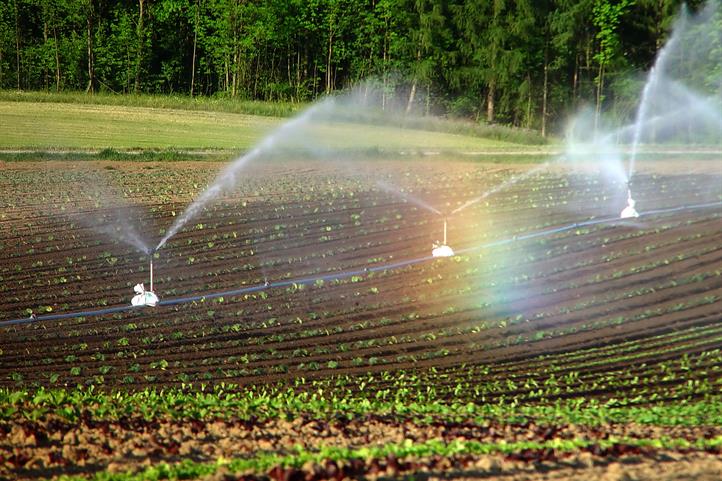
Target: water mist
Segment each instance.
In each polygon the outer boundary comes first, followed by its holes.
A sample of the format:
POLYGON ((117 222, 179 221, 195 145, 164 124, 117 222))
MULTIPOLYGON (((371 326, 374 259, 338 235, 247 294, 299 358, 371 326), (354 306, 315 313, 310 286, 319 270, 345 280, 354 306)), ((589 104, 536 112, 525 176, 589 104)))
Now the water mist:
POLYGON ((167 231, 154 250, 160 249, 191 220, 199 214, 201 210, 215 200, 221 195, 234 188, 238 180, 238 175, 248 163, 270 153, 276 148, 283 143, 285 137, 291 135, 296 130, 300 129, 316 115, 327 110, 333 106, 334 102, 333 98, 326 98, 312 106, 300 114, 282 125, 265 138, 255 147, 247 153, 235 160, 218 175, 213 183, 195 199, 175 221, 167 231))

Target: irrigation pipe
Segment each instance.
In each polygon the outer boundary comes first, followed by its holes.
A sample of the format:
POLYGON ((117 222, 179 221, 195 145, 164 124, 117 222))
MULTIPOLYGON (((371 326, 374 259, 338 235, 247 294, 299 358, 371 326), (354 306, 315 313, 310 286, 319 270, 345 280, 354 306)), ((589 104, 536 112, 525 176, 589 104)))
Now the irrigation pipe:
MULTIPOLYGON (((202 294, 159 301, 157 306, 170 306, 196 302, 223 297, 229 297, 296 285, 311 284, 317 281, 328 281, 339 280, 375 272, 397 269, 438 259, 429 255, 396 262, 346 271, 286 280, 254 285, 232 290, 202 294)), ((461 249, 456 250, 457 255, 531 239, 543 237, 583 227, 614 222, 624 224, 624 220, 616 216, 577 222, 562 226, 515 236, 461 249)), ((36 322, 99 316, 131 311, 137 309, 149 309, 145 306, 124 305, 116 307, 94 310, 57 314, 43 315, 35 317, 0 321, 0 328, 12 325, 38 323, 36 322)), ((640 213, 640 217, 690 210, 696 210, 722 206, 722 202, 708 203, 652 210, 640 213)))

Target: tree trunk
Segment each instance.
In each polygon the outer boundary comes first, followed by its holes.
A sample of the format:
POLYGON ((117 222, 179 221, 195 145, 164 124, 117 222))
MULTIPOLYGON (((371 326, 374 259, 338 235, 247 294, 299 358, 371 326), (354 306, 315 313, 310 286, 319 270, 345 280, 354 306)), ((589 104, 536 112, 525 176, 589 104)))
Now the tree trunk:
POLYGON ((327 52, 326 75, 326 87, 325 91, 327 95, 331 92, 331 61, 333 49, 333 36, 334 38, 333 25, 329 29, 328 48, 327 52))
POLYGON ((487 93, 487 97, 486 101, 487 105, 487 122, 491 123, 494 121, 495 111, 495 81, 493 80, 489 82, 489 87, 487 93))
POLYGON ((137 50, 135 74, 134 93, 137 94, 140 92, 140 83, 142 60, 144 49, 144 10, 145 0, 139 0, 139 13, 137 29, 137 42, 138 40, 137 50))
POLYGON ((430 115, 430 103, 431 93, 430 91, 431 85, 429 82, 426 87, 425 111, 425 115, 428 116, 430 115))
MULTIPOLYGON (((289 88, 289 92, 293 88, 292 65, 291 67, 292 61, 292 57, 291 46, 289 42, 287 42, 286 53, 287 51, 286 60, 287 64, 286 68, 287 72, 287 79, 289 88)), ((291 98, 292 103, 294 98, 291 98)))
POLYGON ((230 69, 229 54, 225 54, 227 55, 224 55, 224 66, 225 80, 224 89, 222 89, 226 92, 230 92, 230 69))
POLYGON ((601 62, 599 67, 597 85, 596 96, 596 100, 594 120, 594 133, 595 139, 597 133, 601 112, 602 94, 604 82, 604 64, 605 63, 601 62))
POLYGON ((238 49, 235 66, 235 72, 234 76, 235 80, 234 91, 234 96, 238 95, 243 85, 242 68, 241 60, 242 56, 241 48, 239 43, 238 49))
POLYGON ((18 5, 17 0, 15 0, 14 4, 15 18, 15 37, 16 43, 16 73, 17 89, 20 90, 21 89, 20 70, 20 43, 19 16, 18 5))
POLYGON ((336 66, 333 67, 332 86, 332 90, 334 90, 336 89, 337 81, 338 67, 336 66))
MULTIPOLYGON (((253 95, 253 99, 256 100, 258 95, 257 92, 259 75, 260 67, 260 55, 256 55, 256 64, 254 78, 253 95)), ((264 49, 264 54, 265 52, 265 47, 264 49)))
POLYGON ((532 122, 532 85, 531 78, 529 74, 527 74, 527 81, 529 90, 527 99, 526 120, 526 128, 531 130, 532 122))
POLYGON ((54 26, 53 31, 55 46, 55 50, 56 72, 56 92, 59 92, 60 88, 61 71, 59 53, 59 46, 58 41, 57 30, 54 26))
POLYGON ((547 106, 548 92, 548 52, 545 48, 544 56, 543 79, 543 87, 542 110, 541 129, 541 133, 542 137, 546 137, 547 106))
POLYGON ((133 78, 133 67, 134 69, 133 63, 132 54, 130 45, 128 45, 126 49, 126 59, 125 57, 126 65, 126 70, 124 90, 123 93, 128 94, 131 92, 131 81, 133 78))
POLYGON ((312 74, 313 81, 312 90, 314 99, 316 97, 317 93, 317 86, 318 82, 317 73, 318 67, 316 58, 315 60, 314 58, 313 76, 312 74))
POLYGON ((231 96, 235 98, 238 92, 239 80, 239 76, 238 63, 240 62, 241 52, 240 40, 241 20, 239 17, 240 13, 240 2, 234 0, 231 21, 232 36, 233 54, 231 66, 231 78, 232 82, 231 91, 231 96))
MULTIPOLYGON (((412 108, 417 88, 418 76, 414 75, 411 89, 407 103, 406 110, 406 114, 409 114, 412 108)), ((417 53, 416 57, 417 63, 420 62, 421 54, 420 48, 417 48, 417 53)))
POLYGON ((232 64, 232 72, 231 77, 232 81, 231 96, 234 97, 237 95, 237 91, 238 73, 237 67, 239 59, 239 56, 237 47, 234 47, 233 59, 232 64))
POLYGON ((197 39, 198 28, 199 18, 199 0, 196 0, 196 8, 194 26, 193 50, 192 53, 192 71, 191 75, 190 96, 193 97, 194 95, 195 73, 196 69, 197 39))
POLYGON ((87 44, 88 66, 88 85, 85 92, 93 94, 95 92, 96 84, 94 65, 93 35, 93 27, 94 15, 92 2, 89 5, 89 10, 87 20, 87 44))
POLYGON ((406 108, 406 114, 409 114, 412 108, 417 88, 417 82, 416 78, 412 81, 412 86, 409 95, 406 108))
MULTIPOLYGON (((266 59, 270 58, 270 66, 265 71, 269 73, 267 78, 273 80, 280 79, 280 67, 278 70, 276 61, 277 59, 276 51, 277 51, 276 47, 272 47, 272 53, 270 56, 266 55, 263 57, 266 59)), ((268 100, 273 101, 281 98, 279 96, 273 96, 277 94, 271 89, 267 88, 264 93, 264 100, 268 100)), ((280 60, 278 60, 278 65, 280 65, 280 60)))
POLYGON ((386 31, 384 35, 383 50, 382 58, 383 60, 383 74, 382 97, 381 101, 382 110, 385 110, 386 106, 387 77, 386 73, 387 61, 388 34, 388 21, 386 24, 386 31))
POLYGON ((300 48, 297 47, 296 56, 296 84, 295 88, 296 94, 296 98, 300 103, 301 87, 301 73, 300 62, 301 64, 300 48))
POLYGON ((49 89, 49 73, 45 57, 48 41, 48 25, 46 19, 43 22, 43 53, 42 60, 43 68, 43 73, 45 89, 47 92, 49 89))
POLYGON ((579 73, 579 56, 575 53, 575 59, 573 75, 572 84, 572 102, 573 106, 576 106, 577 94, 578 79, 579 73))

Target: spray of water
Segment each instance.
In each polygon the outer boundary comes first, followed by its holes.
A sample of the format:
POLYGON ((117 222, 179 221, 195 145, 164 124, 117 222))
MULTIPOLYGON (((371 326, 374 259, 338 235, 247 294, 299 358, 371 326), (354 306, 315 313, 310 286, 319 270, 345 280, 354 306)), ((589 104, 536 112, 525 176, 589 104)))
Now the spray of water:
POLYGON ((72 192, 64 192, 65 197, 70 200, 80 197, 91 203, 93 209, 89 211, 78 211, 67 214, 76 222, 97 233, 114 240, 125 244, 144 254, 149 254, 151 250, 149 244, 141 234, 137 224, 137 216, 132 207, 124 200, 124 196, 117 189, 111 179, 106 178, 103 172, 96 170, 83 171, 79 180, 82 187, 72 192))
MULTIPOLYGON (((569 123, 566 130, 566 140, 564 154, 558 159, 569 166, 573 171, 584 171, 590 168, 599 169, 604 177, 610 182, 626 184, 627 180, 626 172, 623 160, 623 153, 618 143, 619 136, 630 130, 629 126, 614 130, 603 130, 607 133, 595 133, 594 126, 597 122, 595 113, 591 109, 587 108, 578 113, 569 123)), ((597 124, 605 128, 606 118, 601 118, 597 124)))
POLYGON ((693 124, 699 129, 711 128, 718 131, 722 126, 722 110, 718 100, 716 103, 714 98, 699 95, 682 83, 677 81, 669 81, 669 89, 677 99, 678 103, 687 107, 677 109, 674 113, 674 118, 679 119, 680 114, 689 124, 693 124))
POLYGON ((485 192, 476 198, 471 199, 452 211, 451 211, 449 215, 454 215, 494 194, 506 189, 523 180, 528 178, 545 169, 549 166, 550 162, 545 162, 527 171, 522 174, 511 177, 502 183, 485 192))
POLYGON ((383 190, 398 196, 413 204, 437 215, 442 215, 441 211, 440 211, 421 199, 407 192, 405 192, 396 186, 386 181, 378 180, 375 184, 383 190))
POLYGON ((722 16, 719 0, 708 1, 704 9, 693 15, 688 14, 684 7, 675 25, 670 39, 660 51, 647 77, 636 114, 629 161, 628 178, 633 176, 640 144, 646 139, 654 144, 667 143, 688 147, 706 144, 718 144, 722 135, 722 106, 719 101, 722 82, 719 66, 722 61, 722 38, 719 33, 719 27, 722 16), (663 122, 648 122, 651 116, 664 118, 663 122))
POLYGON ((282 125, 272 133, 266 137, 255 147, 249 152, 235 160, 217 176, 213 184, 203 191, 199 197, 193 201, 171 226, 154 250, 159 250, 191 220, 199 214, 203 208, 234 187, 238 180, 238 175, 249 162, 270 153, 279 145, 283 143, 284 137, 291 135, 306 124, 316 115, 331 108, 334 103, 333 98, 326 98, 307 109, 302 113, 282 125))
POLYGON ((96 231, 123 242, 128 245, 133 247, 143 254, 150 255, 151 251, 149 246, 131 223, 130 218, 124 210, 118 209, 111 214, 112 218, 106 223, 92 227, 96 231))
POLYGON ((634 125, 632 144, 628 170, 627 175, 627 181, 631 180, 635 170, 636 159, 643 127, 647 119, 648 113, 650 106, 650 98, 657 89, 660 79, 665 69, 669 52, 673 50, 678 40, 683 24, 680 24, 679 29, 675 29, 675 32, 670 40, 663 48, 658 55, 654 65, 650 71, 646 82, 644 86, 634 125))
MULTIPOLYGON (((719 34, 719 26, 722 16, 719 0, 712 0, 699 13, 689 14, 683 9, 671 32, 669 40, 659 52, 652 68, 646 76, 638 105, 629 124, 620 126, 614 116, 603 116, 597 130, 592 122, 590 113, 586 110, 577 113, 570 123, 566 135, 566 146, 563 158, 574 170, 592 167, 599 170, 603 181, 623 186, 625 196, 631 180, 639 168, 638 161, 641 145, 646 144, 654 147, 649 150, 659 154, 694 153, 696 149, 719 145, 722 134, 722 105, 719 98, 722 87, 719 66, 722 61, 722 38, 719 34)), ((641 179, 635 179, 635 184, 641 183, 641 179)))

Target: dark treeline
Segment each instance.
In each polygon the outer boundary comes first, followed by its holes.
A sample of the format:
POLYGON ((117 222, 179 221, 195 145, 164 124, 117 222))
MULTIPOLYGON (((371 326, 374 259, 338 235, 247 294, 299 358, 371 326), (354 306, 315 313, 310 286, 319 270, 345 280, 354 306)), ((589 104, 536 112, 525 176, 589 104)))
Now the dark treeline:
POLYGON ((221 95, 246 99, 302 101, 373 78, 384 93, 379 102, 420 113, 442 114, 545 130, 582 103, 627 117, 636 104, 640 84, 632 80, 650 67, 655 54, 665 40, 682 3, 676 0, 183 0, 0 0, 0 88, 31 90, 79 90, 124 93, 180 93, 186 95, 221 95))

